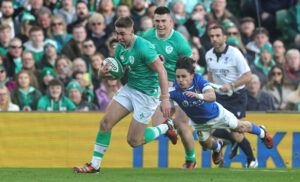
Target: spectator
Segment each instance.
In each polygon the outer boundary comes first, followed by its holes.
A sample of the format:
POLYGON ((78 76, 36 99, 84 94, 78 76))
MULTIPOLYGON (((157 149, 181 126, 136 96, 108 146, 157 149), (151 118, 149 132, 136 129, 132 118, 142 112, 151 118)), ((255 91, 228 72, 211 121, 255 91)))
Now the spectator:
POLYGON ((181 1, 177 0, 173 2, 171 6, 172 7, 171 10, 173 14, 173 18, 175 27, 182 25, 187 21, 188 16, 186 12, 185 11, 185 4, 181 1))
POLYGON ((53 68, 49 67, 44 67, 41 72, 40 75, 40 81, 39 79, 40 83, 40 90, 44 96, 47 92, 47 89, 50 81, 55 78, 55 73, 53 68))
POLYGON ((245 56, 248 61, 249 64, 249 60, 248 59, 250 58, 247 53, 246 49, 242 41, 241 34, 238 27, 236 26, 238 25, 233 24, 231 25, 226 28, 227 40, 229 39, 227 38, 236 38, 238 40, 238 44, 236 46, 243 54, 245 56))
POLYGON ((7 73, 6 68, 2 65, 0 63, 0 86, 6 86, 6 87, 10 92, 14 90, 15 90, 16 86, 15 82, 11 79, 12 78, 7 77, 7 73))
POLYGON ((267 93, 265 91, 261 90, 261 86, 258 75, 252 74, 252 78, 250 82, 247 85, 247 95, 248 99, 247 106, 247 111, 269 111, 274 110, 274 102, 272 96, 271 96, 267 93))
POLYGON ((252 59, 248 61, 253 61, 258 58, 258 54, 259 54, 261 48, 266 44, 267 44, 271 45, 269 41, 269 35, 268 31, 264 28, 262 27, 260 27, 256 29, 254 33, 254 40, 250 42, 246 45, 246 50, 247 48, 248 53, 252 55, 252 59))
POLYGON ((72 70, 73 72, 78 71, 85 73, 83 74, 88 74, 87 72, 88 70, 86 62, 81 58, 79 57, 80 58, 75 58, 72 63, 72 70))
POLYGON ((30 52, 26 51, 24 53, 23 51, 22 58, 22 70, 25 70, 29 72, 31 77, 31 85, 37 89, 39 89, 38 79, 37 78, 39 74, 38 71, 35 66, 35 62, 33 56, 34 55, 30 52))
POLYGON ((100 84, 98 89, 96 89, 95 93, 97 98, 97 102, 99 106, 101 111, 104 112, 105 112, 106 109, 113 96, 122 86, 119 80, 110 80, 106 79, 100 84))
POLYGON ((72 60, 78 57, 81 57, 82 55, 82 44, 85 39, 86 41, 87 35, 87 34, 86 30, 84 26, 79 24, 79 25, 74 26, 72 32, 73 32, 72 37, 73 37, 63 48, 61 54, 65 55, 66 56, 70 59, 72 60))
POLYGON ((29 51, 33 53, 34 59, 36 63, 38 63, 42 57, 44 53, 44 42, 45 38, 44 33, 42 29, 43 28, 37 27, 39 26, 35 26, 31 28, 29 32, 29 41, 27 41, 24 45, 26 51, 29 51))
POLYGON ((191 37, 198 37, 200 38, 205 34, 206 30, 207 22, 205 18, 206 14, 205 8, 203 4, 196 4, 194 7, 191 17, 186 21, 184 25, 191 37))
POLYGON ((104 50, 105 52, 105 43, 108 37, 108 35, 105 31, 106 26, 105 24, 103 15, 102 15, 98 13, 95 13, 89 18, 88 23, 88 27, 90 31, 89 36, 90 34, 89 38, 93 41, 96 46, 97 51, 103 52, 104 50))
POLYGON ((51 21, 52 12, 48 9, 49 8, 44 7, 39 10, 37 19, 38 25, 43 30, 45 38, 46 37, 48 37, 48 33, 50 29, 51 21))
POLYGON ((2 14, 2 16, 0 20, 0 24, 6 24, 10 26, 11 28, 11 38, 15 37, 18 33, 19 35, 20 29, 19 22, 15 19, 14 15, 15 11, 13 6, 13 2, 10 0, 2 0, 1 4, 1 8, 0 10, 2 14))
POLYGON ((224 19, 225 20, 229 20, 235 23, 238 23, 236 19, 233 14, 226 9, 227 1, 225 0, 216 0, 212 3, 211 8, 211 12, 207 15, 208 21, 215 20, 220 24, 223 24, 224 19))
POLYGON ((11 102, 10 92, 9 91, 7 87, 3 85, 0 85, 0 111, 20 111, 20 110, 19 106, 16 105, 11 102))
POLYGON ((129 8, 128 4, 120 3, 116 9, 116 13, 115 20, 119 17, 122 17, 131 16, 130 7, 129 8))
POLYGON ((281 40, 275 40, 273 43, 274 57, 274 62, 275 60, 276 64, 278 64, 282 66, 284 66, 286 64, 286 60, 285 56, 286 50, 284 44, 281 40))
POLYGON ((295 49, 291 49, 287 51, 286 57, 287 61, 285 67, 285 72, 288 78, 293 84, 295 88, 299 85, 300 81, 300 54, 299 50, 295 49))
POLYGON ((28 7, 31 7, 30 14, 32 14, 35 18, 36 20, 38 16, 38 12, 42 9, 41 8, 45 7, 43 5, 43 1, 45 0, 29 0, 28 3, 29 3, 28 7))
POLYGON ((8 51, 6 58, 4 59, 4 63, 3 63, 6 68, 7 72, 7 76, 10 77, 14 78, 14 77, 22 68, 22 61, 21 57, 23 50, 22 44, 21 40, 17 38, 13 38, 10 42, 9 44, 8 51))
POLYGON ((255 60, 253 65, 251 65, 251 71, 258 76, 262 85, 265 85, 267 81, 267 77, 270 71, 275 64, 275 62, 273 59, 273 50, 271 45, 267 44, 265 44, 260 50, 259 57, 255 60))
POLYGON ((79 71, 74 71, 72 76, 80 85, 83 90, 83 99, 86 101, 91 102, 93 101, 95 97, 94 93, 94 89, 92 83, 89 78, 89 75, 84 73, 85 72, 79 71))
POLYGON ((60 80, 56 79, 52 79, 49 83, 48 87, 48 91, 47 95, 44 96, 39 99, 38 104, 38 110, 41 111, 74 111, 76 108, 75 104, 71 101, 68 97, 64 96, 64 88, 63 84, 60 80))
POLYGON ((22 17, 21 18, 21 27, 20 27, 21 29, 19 34, 17 34, 17 36, 20 40, 21 38, 22 43, 24 43, 28 41, 29 39, 29 32, 31 28, 32 28, 35 23, 35 19, 36 20, 34 16, 28 13, 23 13, 22 17))
POLYGON ((292 92, 288 95, 288 104, 290 109, 294 111, 300 112, 300 85, 299 83, 297 90, 296 90, 292 92))
POLYGON ((50 34, 50 38, 52 38, 57 44, 57 52, 60 53, 63 47, 72 39, 72 35, 68 34, 66 28, 66 24, 63 19, 62 17, 56 16, 52 16, 51 21, 50 34))
POLYGON ((153 21, 149 16, 145 16, 141 18, 141 24, 140 31, 137 32, 137 36, 138 35, 142 37, 144 36, 144 32, 145 32, 151 28, 153 28, 154 24, 153 25, 153 21))
POLYGON ((254 36, 255 26, 256 28, 255 24, 255 20, 253 18, 249 17, 245 17, 241 19, 240 25, 241 37, 244 45, 246 45, 254 39, 254 36))
POLYGON ((76 105, 76 110, 79 111, 94 111, 98 110, 98 107, 94 104, 90 102, 88 102, 82 99, 83 95, 83 90, 79 83, 75 80, 74 80, 70 82, 66 88, 66 89, 68 96, 72 102, 76 105))
POLYGON ((76 14, 77 20, 74 22, 68 25, 67 28, 68 33, 71 33, 74 29, 75 26, 80 25, 84 27, 86 27, 87 23, 88 23, 88 19, 90 15, 90 13, 89 13, 87 5, 85 1, 79 0, 81 1, 77 1, 76 8, 76 14))
POLYGON ((195 73, 197 73, 201 75, 203 75, 207 72, 206 71, 205 67, 199 65, 199 63, 203 63, 203 62, 205 63, 205 53, 202 53, 200 56, 199 49, 194 45, 192 45, 192 56, 191 56, 193 59, 194 60, 193 65, 195 68, 195 73), (203 61, 201 61, 199 60, 204 59, 203 61))
POLYGON ((70 82, 72 75, 72 63, 70 59, 68 57, 64 56, 61 56, 56 59, 55 70, 56 76, 65 86, 70 82))
POLYGON ((287 97, 294 89, 293 85, 288 81, 286 80, 283 67, 275 65, 270 71, 268 76, 268 80, 266 86, 262 89, 265 91, 273 97, 274 105, 275 110, 285 110, 289 109, 287 107, 288 100, 287 97))
POLYGON ((6 55, 8 51, 9 44, 11 39, 11 27, 9 25, 5 24, 1 24, 0 27, 0 56, 2 55, 6 55))
POLYGON ((90 39, 87 39, 83 42, 82 47, 83 47, 82 50, 82 57, 86 63, 89 67, 88 70, 92 70, 90 68, 91 60, 91 56, 95 54, 96 52, 96 47, 94 42, 90 39))
POLYGON ((154 13, 155 11, 158 6, 156 4, 152 3, 150 4, 149 4, 147 9, 146 10, 146 14, 143 16, 148 16, 152 19, 154 19, 154 13))
POLYGON ((73 0, 62 0, 62 7, 59 9, 54 10, 54 14, 58 16, 59 17, 63 18, 64 21, 66 25, 68 25, 75 21, 76 19, 76 11, 73 4, 73 0))
POLYGON ((32 79, 30 72, 26 71, 27 70, 23 70, 19 72, 16 78, 16 81, 17 87, 16 91, 12 93, 12 102, 18 105, 22 111, 33 111, 37 110, 37 103, 40 98, 42 95, 40 91, 36 88, 31 85, 32 79))
POLYGON ((50 39, 49 39, 45 41, 44 50, 45 53, 41 59, 41 61, 37 63, 37 67, 40 71, 41 70, 45 67, 49 67, 54 68, 55 66, 55 62, 58 56, 57 51, 57 43, 54 41, 50 39))
MULTIPOLYGON (((133 0, 133 2, 131 10, 131 15, 134 22, 134 28, 135 32, 140 31, 141 23, 141 18, 146 15, 146 2, 143 0, 133 0)), ((153 14, 154 16, 154 11, 153 14)))
POLYGON ((114 23, 113 22, 113 21, 115 17, 114 5, 112 0, 101 0, 98 5, 98 10, 96 10, 104 16, 105 24, 107 26, 114 23))
POLYGON ((102 80, 99 73, 100 70, 103 65, 104 56, 100 53, 97 53, 91 57, 92 76, 92 83, 95 90, 97 84, 98 86, 101 81, 102 80))
POLYGON ((300 24, 299 17, 300 1, 298 0, 298 3, 294 6, 289 9, 287 15, 285 19, 285 24, 283 28, 284 30, 284 36, 286 36, 286 38, 287 42, 291 42, 291 47, 296 47, 294 48, 300 49, 300 24))

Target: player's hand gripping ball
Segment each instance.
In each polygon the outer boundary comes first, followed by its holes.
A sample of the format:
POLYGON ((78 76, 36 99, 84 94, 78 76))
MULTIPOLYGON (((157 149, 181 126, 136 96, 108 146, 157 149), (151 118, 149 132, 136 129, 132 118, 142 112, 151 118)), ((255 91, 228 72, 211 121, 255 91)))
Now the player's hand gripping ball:
POLYGON ((109 72, 111 76, 107 78, 110 79, 121 79, 123 75, 123 68, 120 62, 116 60, 117 59, 110 57, 106 57, 108 58, 104 59, 103 64, 105 65, 109 65, 110 69, 109 72))

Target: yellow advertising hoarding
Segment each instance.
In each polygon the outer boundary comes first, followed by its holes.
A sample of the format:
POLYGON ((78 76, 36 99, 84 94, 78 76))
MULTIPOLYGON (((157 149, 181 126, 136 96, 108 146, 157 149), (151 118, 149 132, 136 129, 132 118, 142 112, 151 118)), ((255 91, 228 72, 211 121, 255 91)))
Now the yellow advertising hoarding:
MULTIPOLYGON (((0 167, 70 167, 83 164, 91 160, 95 138, 99 125, 99 121, 102 117, 104 113, 1 113, 0 124, 0 167)), ((274 141, 275 147, 271 150, 266 149, 257 137, 249 134, 246 135, 250 140, 255 156, 257 156, 259 163, 259 167, 276 168, 285 168, 300 167, 300 114, 248 114, 246 119, 267 127, 269 132, 274 136, 274 141)), ((183 147, 180 141, 174 146, 164 137, 146 145, 133 150, 127 143, 126 136, 131 116, 128 116, 118 124, 113 130, 111 144, 105 155, 102 166, 107 168, 116 167, 120 168, 127 167, 163 167, 180 168, 184 161, 184 152, 183 147)), ((214 167, 210 161, 210 153, 202 151, 198 143, 196 141, 197 162, 199 167, 214 167)), ((224 152, 225 165, 229 167, 241 167, 245 162, 245 158, 242 153, 232 160, 228 159, 229 147, 224 152)))

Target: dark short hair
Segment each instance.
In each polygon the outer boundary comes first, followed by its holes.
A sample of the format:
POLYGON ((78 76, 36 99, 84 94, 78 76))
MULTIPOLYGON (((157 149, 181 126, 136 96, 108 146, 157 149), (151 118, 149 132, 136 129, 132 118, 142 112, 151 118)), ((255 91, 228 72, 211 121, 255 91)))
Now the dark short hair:
POLYGON ((44 33, 43 29, 39 26, 34 26, 29 30, 29 34, 31 34, 33 32, 39 32, 39 31, 43 33, 44 35, 44 33))
POLYGON ((267 29, 263 27, 259 27, 255 29, 254 33, 254 37, 255 37, 260 34, 264 34, 269 37, 269 33, 267 29))
POLYGON ((119 17, 116 21, 114 25, 116 26, 114 27, 124 28, 128 28, 133 27, 134 23, 132 19, 128 16, 124 17, 119 17))
POLYGON ((53 79, 49 82, 48 86, 61 86, 63 89, 64 86, 62 82, 63 81, 58 80, 60 79, 55 78, 53 79))
POLYGON ((255 24, 255 20, 251 17, 245 17, 241 19, 240 24, 246 23, 247 22, 251 22, 255 24))
POLYGON ((208 29, 208 33, 209 32, 212 30, 216 29, 220 29, 221 30, 223 35, 226 35, 226 32, 223 26, 219 25, 215 25, 211 27, 208 29))
POLYGON ((154 12, 154 14, 158 14, 161 15, 166 14, 170 14, 170 12, 169 8, 168 8, 164 6, 160 6, 156 8, 154 12))
POLYGON ((188 57, 184 56, 186 57, 180 57, 177 61, 176 66, 176 70, 179 69, 183 69, 187 70, 190 74, 194 74, 195 72, 195 67, 194 67, 192 62, 194 62, 193 58, 188 57))

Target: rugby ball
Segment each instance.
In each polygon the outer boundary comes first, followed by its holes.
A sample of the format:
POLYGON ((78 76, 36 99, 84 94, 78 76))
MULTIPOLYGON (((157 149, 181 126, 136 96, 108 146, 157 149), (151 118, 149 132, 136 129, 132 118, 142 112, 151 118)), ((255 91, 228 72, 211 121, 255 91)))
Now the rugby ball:
POLYGON ((109 72, 111 75, 112 76, 108 79, 121 79, 123 75, 123 67, 120 62, 115 59, 116 58, 110 57, 106 57, 108 58, 104 59, 103 64, 105 65, 109 64, 111 68, 109 72))

